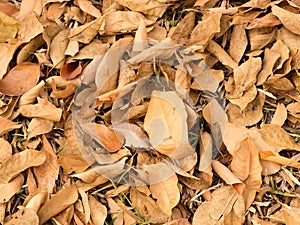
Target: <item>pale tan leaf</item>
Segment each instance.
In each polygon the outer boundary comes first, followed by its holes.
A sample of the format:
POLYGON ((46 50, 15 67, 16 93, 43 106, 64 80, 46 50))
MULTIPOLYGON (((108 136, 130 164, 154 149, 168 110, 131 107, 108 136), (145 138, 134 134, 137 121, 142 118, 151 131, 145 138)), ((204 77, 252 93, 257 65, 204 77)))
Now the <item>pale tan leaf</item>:
POLYGON ((46 159, 46 154, 43 152, 28 149, 21 152, 15 154, 3 163, 2 164, 0 168, 0 179, 1 183, 8 183, 11 179, 15 177, 21 172, 33 166, 38 166, 44 163, 46 159))
POLYGON ((34 103, 34 102, 39 95, 40 93, 43 89, 45 85, 45 83, 46 82, 42 81, 36 85, 25 93, 20 97, 18 102, 19 106, 26 105, 34 103))
POLYGON ((30 139, 39 135, 49 133, 52 129, 54 124, 53 121, 39 118, 33 118, 29 124, 28 127, 27 131, 28 133, 28 139, 30 139))
POLYGON ((84 224, 88 224, 89 219, 90 221, 91 214, 91 210, 89 205, 88 194, 83 190, 79 188, 78 191, 80 195, 82 203, 82 209, 83 207, 82 211, 84 212, 84 218, 82 218, 82 219, 84 223, 84 224))
POLYGON ((33 11, 38 17, 41 13, 42 5, 42 1, 40 0, 23 0, 21 3, 21 8, 16 17, 19 21, 23 20, 25 16, 26 16, 32 13, 33 11))
POLYGON ((224 224, 224 219, 234 210, 236 210, 235 204, 239 207, 238 211, 242 212, 246 211, 244 205, 242 204, 243 200, 241 196, 239 196, 233 188, 229 186, 225 186, 220 188, 219 188, 212 193, 212 200, 203 203, 199 206, 194 215, 193 220, 193 225, 209 225, 214 224, 219 225, 224 224))
POLYGON ((54 3, 50 5, 49 6, 49 7, 47 11, 47 17, 49 20, 56 21, 61 17, 64 12, 66 8, 62 3, 54 3))
POLYGON ((58 179, 59 170, 59 166, 57 161, 57 157, 53 150, 52 146, 50 144, 44 134, 42 137, 42 143, 43 145, 40 151, 45 153, 46 157, 46 161, 41 165, 33 168, 34 173, 37 181, 38 187, 42 187, 46 189, 48 193, 52 193, 53 189, 54 188, 56 179, 58 179))
POLYGON ((144 50, 148 47, 147 36, 146 22, 144 20, 140 20, 140 23, 135 35, 133 47, 132 46, 132 51, 139 52, 144 50))
POLYGON ((52 121, 60 121, 62 113, 62 109, 61 108, 51 107, 48 105, 37 103, 38 104, 29 105, 25 105, 21 106, 18 110, 18 112, 22 114, 23 116, 32 118, 33 117, 51 120, 52 121))
POLYGON ((162 223, 167 222, 168 218, 168 216, 162 212, 160 208, 156 205, 154 200, 148 196, 144 195, 146 194, 141 193, 136 189, 131 187, 130 192, 130 199, 132 202, 132 206, 138 210, 149 222, 156 223, 162 223))
POLYGON ((215 160, 212 161, 212 166, 214 170, 225 182, 233 187, 239 195, 243 195, 242 194, 245 188, 245 186, 241 180, 235 175, 225 166, 219 162, 215 160))
POLYGON ((49 53, 54 67, 56 68, 60 68, 63 66, 65 59, 65 51, 67 48, 69 41, 68 37, 70 31, 67 29, 60 31, 53 39, 50 45, 50 51, 49 53))
POLYGON ((107 216, 107 210, 105 206, 94 198, 92 195, 89 195, 89 204, 91 211, 91 216, 92 220, 95 225, 103 225, 107 216))
POLYGON ((47 202, 46 202, 38 212, 38 215, 40 224, 44 224, 46 222, 51 218, 61 212, 72 204, 76 202, 78 198, 78 191, 76 186, 74 185, 70 185, 72 186, 63 189, 58 192, 47 202))
POLYGON ((132 0, 117 0, 117 2, 121 5, 126 7, 132 10, 132 11, 136 11, 141 12, 148 15, 152 16, 161 17, 165 11, 167 9, 168 5, 155 0, 142 0, 138 1, 132 0))
POLYGON ((293 13, 278 6, 274 4, 272 7, 272 12, 275 16, 279 18, 279 19, 286 28, 292 32, 296 34, 300 35, 300 15, 298 14, 293 13))
POLYGON ((33 39, 35 37, 42 33, 44 30, 43 26, 39 21, 34 13, 27 14, 24 18, 20 23, 20 25, 18 35, 19 39, 23 40, 21 41, 25 43, 26 43, 33 39))
POLYGON ((140 20, 144 20, 147 26, 151 25, 155 22, 154 21, 147 19, 141 13, 133 11, 115 11, 117 12, 112 12, 106 15, 105 17, 105 21, 104 32, 107 34, 112 34, 118 32, 129 32, 134 30, 137 29, 140 23, 140 20))
POLYGON ((261 17, 253 19, 255 20, 250 21, 248 25, 247 24, 247 29, 261 28, 277 26, 277 25, 281 24, 281 21, 275 16, 271 13, 269 13, 261 17))
POLYGON ((74 40, 70 40, 67 47, 65 51, 65 55, 75 56, 79 51, 80 46, 78 41, 74 40))
POLYGON ((97 56, 99 56, 104 55, 107 51, 109 47, 109 43, 103 43, 100 41, 96 39, 95 38, 92 42, 82 48, 72 59, 93 59, 97 56))
POLYGON ((235 25, 232 32, 230 40, 229 51, 229 55, 238 63, 241 59, 247 47, 248 43, 248 41, 244 25, 242 24, 238 24, 240 25, 235 25))
POLYGON ((91 2, 87 0, 78 0, 78 5, 82 11, 87 13, 97 18, 98 18, 102 15, 101 14, 100 10, 95 7, 92 3, 93 2, 91 2))
POLYGON ((171 156, 173 158, 181 158, 189 155, 193 152, 191 147, 188 142, 187 129, 187 121, 186 123, 187 115, 184 105, 182 101, 175 92, 163 92, 154 90, 152 93, 147 113, 145 117, 144 128, 148 135, 151 143, 154 148, 159 152, 163 154, 171 156))
POLYGON ((272 31, 261 29, 253 29, 248 31, 248 35, 250 43, 251 49, 251 51, 258 50, 262 49, 264 47, 268 44, 272 42, 275 38, 276 31, 274 28, 272 31))
POLYGON ((271 124, 278 125, 278 126, 282 126, 287 118, 287 110, 285 106, 283 106, 285 105, 281 103, 279 104, 278 104, 275 112, 272 119, 271 124))
MULTIPOLYGON (((10 143, 4 139, 2 138, 0 138, 0 163, 2 163, 6 160, 10 158, 12 155, 12 147, 10 143)), ((0 122, 1 124, 1 119, 0 122)))
POLYGON ((32 88, 36 85, 39 79, 40 75, 40 68, 38 64, 28 62, 24 62, 17 65, 11 70, 8 73, 4 78, 0 80, 0 92, 4 93, 5 95, 14 96, 19 96, 23 94, 32 88))
POLYGON ((32 209, 28 208, 21 208, 21 209, 16 212, 16 213, 12 215, 12 219, 6 223, 4 224, 9 225, 39 225, 39 219, 36 213, 32 209))
POLYGON ((1 136, 6 133, 15 129, 17 129, 21 127, 21 124, 19 124, 3 117, 1 115, 0 118, 0 136, 1 136))
POLYGON ((18 192, 21 188, 22 187, 24 182, 24 178, 23 175, 20 174, 8 183, 2 184, 0 184, 0 203, 8 202, 12 196, 18 192))
POLYGON ((300 151, 300 147, 284 129, 277 125, 273 124, 263 124, 260 130, 259 131, 262 136, 263 140, 265 141, 272 146, 274 146, 278 152, 284 149, 289 150, 295 150, 300 151))
MULTIPOLYGON (((209 49, 213 51, 216 47, 214 42, 209 43, 214 35, 218 32, 220 31, 220 21, 222 14, 218 13, 214 13, 212 12, 205 16, 204 16, 202 21, 200 21, 191 34, 190 39, 188 43, 190 45, 197 45, 197 46, 201 52, 203 52, 208 44, 210 45, 209 49), (206 32, 202 31, 206 30, 206 32)), ((236 63, 232 59, 232 64, 236 63)), ((228 56, 227 54, 227 58, 231 58, 228 56)))
POLYGON ((178 179, 176 175, 173 176, 165 180, 158 183, 150 184, 150 190, 153 197, 158 200, 156 202, 160 209, 166 214, 170 216, 171 216, 172 213, 172 209, 179 203, 180 197, 180 193, 177 185, 178 183, 178 179))
POLYGON ((250 102, 254 101, 257 95, 257 90, 255 85, 253 84, 248 90, 244 91, 242 96, 235 98, 231 98, 229 94, 228 98, 229 100, 232 104, 239 106, 239 107, 241 110, 245 110, 245 109, 250 102))
POLYGON ((207 49, 210 53, 214 54, 223 65, 229 67, 231 69, 236 69, 238 66, 236 62, 227 54, 222 47, 215 42, 216 41, 210 40, 212 41, 209 41, 207 49))
POLYGON ((300 168, 300 163, 292 159, 284 157, 269 151, 265 151, 267 152, 260 152, 260 155, 261 159, 272 162, 280 164, 284 166, 288 166, 298 168, 300 168))
POLYGON ((98 33, 99 30, 104 20, 104 18, 103 16, 99 18, 83 25, 76 28, 71 29, 70 31, 69 38, 70 40, 74 40, 79 42, 87 44, 91 42, 98 33))
POLYGON ((300 223, 300 219, 299 208, 294 207, 284 206, 281 210, 283 214, 283 218, 284 218, 286 225, 296 225, 300 223))

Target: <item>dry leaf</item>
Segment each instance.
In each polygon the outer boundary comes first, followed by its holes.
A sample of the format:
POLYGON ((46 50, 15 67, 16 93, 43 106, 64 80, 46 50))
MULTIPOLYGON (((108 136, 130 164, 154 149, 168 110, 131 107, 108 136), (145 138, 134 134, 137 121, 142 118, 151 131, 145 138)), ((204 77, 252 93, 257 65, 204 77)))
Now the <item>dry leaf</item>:
POLYGON ((162 212, 160 208, 155 204, 154 200, 144 194, 139 192, 137 189, 131 187, 130 192, 130 198, 132 202, 132 206, 137 209, 139 213, 145 217, 149 222, 156 223, 163 223, 167 221, 168 220, 168 216, 162 212))
POLYGON ((245 183, 244 185, 243 182, 225 166, 219 162, 215 160, 212 161, 212 166, 214 170, 226 183, 227 184, 232 185, 232 186, 239 195, 242 195, 244 191, 245 187, 245 183))
POLYGON ((171 216, 172 212, 172 209, 179 203, 180 197, 180 193, 177 185, 178 181, 178 179, 176 175, 173 176, 165 180, 158 183, 152 184, 150 184, 150 189, 152 196, 156 199, 157 199, 156 203, 163 212, 168 215, 171 216))
POLYGON ((300 168, 300 163, 292 159, 284 157, 269 151, 264 151, 266 152, 260 152, 260 155, 261 159, 272 162, 280 164, 284 166, 288 166, 298 168, 300 168))
POLYGON ((1 64, 0 71, 0 79, 2 79, 5 74, 6 74, 8 66, 16 50, 22 43, 20 40, 12 40, 7 43, 0 43, 0 66, 1 64))
POLYGON ((240 24, 234 26, 230 41, 229 50, 229 55, 238 63, 241 59, 247 47, 248 42, 246 32, 244 26, 245 25, 240 24))
POLYGON ((63 66, 60 71, 60 75, 63 79, 68 80, 74 79, 75 78, 80 75, 82 71, 82 67, 80 62, 76 61, 78 62, 74 62, 68 63, 63 66))
POLYGON ((91 194, 89 197, 89 204, 91 211, 91 218, 94 224, 97 225, 103 225, 107 216, 107 210, 105 206, 94 198, 91 194))
POLYGON ((20 21, 27 15, 33 12, 38 16, 41 14, 42 7, 42 3, 41 0, 24 0, 21 2, 21 6, 20 10, 17 15, 16 18, 20 21))
POLYGON ((58 122, 59 121, 60 121, 62 113, 62 109, 60 108, 56 108, 55 106, 51 105, 47 105, 39 103, 31 105, 24 105, 19 108, 18 111, 20 113, 24 116, 27 117, 34 117, 38 118, 45 119, 58 122))
POLYGON ((71 186, 61 190, 54 195, 48 202, 46 202, 38 212, 38 215, 40 224, 44 224, 46 222, 51 218, 61 212, 72 204, 76 202, 78 198, 78 191, 76 186, 75 185, 71 185, 71 186))
POLYGON ((57 157, 52 147, 45 136, 44 134, 42 137, 42 143, 43 145, 40 151, 45 153, 46 157, 46 161, 41 165, 33 168, 34 173, 37 181, 38 187, 43 187, 48 193, 52 193, 53 187, 54 189, 56 179, 58 178, 59 170, 59 166, 57 161, 57 157))
POLYGON ((92 3, 93 2, 91 2, 87 0, 78 0, 78 5, 82 11, 87 13, 97 18, 98 18, 102 15, 101 14, 100 10, 95 7, 92 3))
POLYGON ((39 21, 34 13, 29 13, 31 14, 26 15, 23 20, 21 20, 18 34, 18 38, 22 40, 23 43, 26 43, 33 39, 35 37, 42 33, 43 33, 44 29, 42 24, 39 21))
POLYGON ((271 124, 278 125, 278 126, 282 126, 287 118, 287 110, 285 106, 283 106, 285 105, 281 103, 279 104, 278 104, 275 112, 272 119, 271 124))
POLYGON ((152 92, 152 93, 147 113, 145 117, 144 128, 148 135, 151 143, 154 148, 159 152, 166 155, 170 156, 173 158, 181 158, 190 155, 193 151, 190 146, 188 142, 187 129, 187 121, 186 123, 187 115, 184 105, 182 101, 175 92, 161 92, 156 90, 152 92))
POLYGON ((46 159, 46 154, 43 152, 28 149, 21 152, 15 154, 4 162, 1 166, 0 169, 0 179, 1 183, 8 183, 11 179, 15 177, 21 172, 33 166, 38 166, 44 163, 46 159))
POLYGON ((26 208, 22 208, 14 214, 12 215, 12 219, 6 223, 4 224, 9 225, 39 225, 39 219, 36 213, 32 209, 26 208))
POLYGON ((0 117, 0 136, 1 136, 6 133, 15 129, 17 129, 21 127, 22 125, 5 118, 1 116, 0 117))
POLYGON ((38 64, 28 62, 24 62, 17 65, 11 70, 8 73, 4 78, 0 80, 0 92, 10 96, 19 96, 23 94, 34 87, 37 83, 39 79, 40 75, 40 68, 38 64))
POLYGON ((294 141, 291 137, 284 129, 277 125, 273 124, 263 124, 260 130, 258 130, 262 136, 263 140, 270 144, 270 145, 275 147, 277 152, 278 152, 284 149, 289 150, 300 150, 300 146, 294 142, 294 141))
POLYGON ((69 41, 68 37, 70 31, 67 29, 60 31, 53 39, 50 45, 50 51, 49 53, 54 67, 56 68, 60 68, 63 66, 65 58, 65 52, 67 48, 69 41))
MULTIPOLYGON (((4 139, 2 138, 0 138, 0 163, 2 164, 5 160, 9 159, 12 155, 12 147, 10 143, 4 139)), ((0 118, 0 122, 1 124, 1 120, 0 118)))
POLYGON ((17 6, 11 3, 6 2, 2 2, 1 4, 0 2, 0 11, 10 16, 16 13, 18 10, 17 6))
POLYGON ((14 39, 18 31, 19 22, 13 18, 4 13, 5 12, 0 11, 0 31, 1 29, 0 38, 0 43, 5 42, 6 42, 7 39, 14 39))
POLYGON ((193 218, 193 225, 206 225, 217 224, 219 225, 224 224, 224 220, 233 213, 240 218, 242 218, 241 224, 243 224, 245 207, 243 198, 237 194, 233 188, 229 186, 225 186, 220 188, 219 188, 212 193, 212 200, 201 204, 196 211, 193 218))
POLYGON ((34 103, 36 99, 39 95, 40 93, 43 89, 45 85, 45 83, 46 82, 42 81, 36 85, 25 93, 20 97, 18 102, 19 106, 26 105, 34 103))
POLYGON ((11 180, 9 183, 0 184, 0 203, 8 202, 12 196, 16 194, 21 188, 22 187, 24 182, 24 178, 23 175, 20 174, 20 175, 11 180))
POLYGON ((29 124, 28 127, 27 131, 28 133, 28 139, 30 139, 39 135, 49 133, 52 129, 54 124, 53 121, 39 118, 33 118, 29 124))
POLYGON ((272 8, 272 12, 275 16, 279 18, 279 19, 286 28, 292 32, 296 34, 300 35, 300 15, 298 14, 293 13, 280 7, 276 5, 273 5, 272 8))
POLYGON ((138 1, 132 0, 117 0, 117 2, 121 5, 126 7, 132 10, 132 11, 136 11, 141 12, 148 15, 152 16, 161 17, 166 10, 168 6, 168 5, 163 3, 159 1, 153 0, 142 0, 138 1))
POLYGON ((194 28, 195 24, 195 16, 196 16, 195 12, 189 12, 183 19, 179 21, 179 22, 174 29, 170 35, 169 33, 169 37, 176 43, 181 45, 185 44, 188 40, 188 39, 194 28))

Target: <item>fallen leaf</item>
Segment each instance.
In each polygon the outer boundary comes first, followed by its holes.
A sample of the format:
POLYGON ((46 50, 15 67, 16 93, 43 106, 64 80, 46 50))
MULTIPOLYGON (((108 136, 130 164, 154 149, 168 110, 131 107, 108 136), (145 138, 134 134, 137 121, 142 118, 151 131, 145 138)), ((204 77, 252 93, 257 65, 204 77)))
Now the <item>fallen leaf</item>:
POLYGON ((240 217, 242 221, 237 224, 242 224, 244 219, 241 215, 243 215, 245 210, 244 201, 242 197, 238 195, 232 187, 228 186, 224 186, 219 188, 212 193, 212 200, 203 203, 199 206, 194 215, 192 224, 197 225, 202 224, 200 225, 221 224, 225 224, 224 220, 232 213, 236 214, 236 216, 240 217))
POLYGON ((179 203, 180 197, 180 193, 177 185, 178 183, 178 179, 176 175, 173 176, 165 180, 158 183, 150 184, 150 190, 153 197, 158 200, 156 202, 160 209, 167 215, 171 216, 172 212, 172 209, 179 203))
POLYGON ((42 2, 39 0, 25 0, 21 2, 21 5, 20 10, 16 16, 16 20, 17 19, 20 21, 27 15, 33 12, 38 16, 42 13, 41 12, 42 2))
POLYGON ((54 106, 53 105, 49 107, 49 105, 42 104, 40 103, 36 103, 38 104, 26 105, 22 105, 18 110, 18 112, 22 114, 23 116, 33 118, 38 118, 45 119, 53 121, 60 121, 62 113, 62 109, 61 108, 57 108, 54 106))
POLYGON ((13 179, 8 183, 0 184, 0 203, 8 202, 11 198, 12 197, 22 188, 24 182, 24 178, 22 174, 19 175, 13 179))
MULTIPOLYGON (((0 138, 0 163, 2 164, 5 160, 9 159, 12 155, 12 147, 10 143, 4 139, 2 138, 0 138)), ((1 118, 0 121, 1 123, 1 118)))
POLYGON ((65 52, 67 48, 69 41, 68 37, 70 31, 67 29, 60 31, 53 39, 49 47, 50 48, 50 52, 49 53, 54 67, 56 68, 60 68, 63 66, 65 59, 65 52))
POLYGON ((39 118, 33 118, 29 124, 28 127, 27 131, 28 133, 28 139, 30 139, 39 135, 49 133, 52 129, 54 124, 53 121, 39 118))
POLYGON ((284 166, 288 166, 298 168, 300 168, 300 163, 292 159, 284 157, 269 151, 264 151, 266 152, 260 152, 260 155, 261 159, 272 162, 280 164, 284 166))
POLYGON ((33 166, 38 166, 44 163, 46 159, 46 154, 43 152, 28 149, 21 152, 15 154, 4 162, 1 166, 0 169, 0 179, 1 183, 8 183, 11 179, 15 177, 21 172, 33 166))
POLYGON ((61 17, 65 10, 65 8, 62 3, 54 3, 50 5, 49 6, 49 7, 47 11, 47 18, 50 20, 55 21, 59 19, 59 17, 61 17))
POLYGON ((107 209, 103 204, 98 201, 91 195, 89 197, 89 204, 91 211, 91 218, 94 224, 97 225, 103 225, 107 216, 107 209))
POLYGON ((262 49, 267 45, 272 42, 275 38, 276 31, 277 30, 273 29, 270 31, 266 29, 252 29, 248 31, 248 35, 250 43, 250 47, 251 51, 262 49))
POLYGON ((57 157, 52 147, 45 136, 44 134, 42 137, 42 143, 43 145, 40 151, 40 152, 44 152, 46 156, 46 161, 42 164, 33 168, 34 173, 37 181, 38 187, 43 187, 48 193, 52 193, 53 189, 55 185, 55 182, 58 177, 59 171, 59 165, 57 161, 57 157))
POLYGON ((160 208, 156 205, 154 200, 148 196, 140 192, 136 189, 131 187, 130 192, 130 198, 132 202, 132 206, 140 212, 149 222, 156 223, 162 223, 167 222, 168 218, 168 216, 162 212, 160 208))
POLYGON ((68 207, 77 201, 78 197, 78 191, 76 185, 72 185, 68 187, 63 189, 58 192, 48 201, 44 204, 38 212, 39 222, 40 224, 44 224, 46 222, 51 218, 61 212, 68 207))
POLYGON ((277 25, 281 24, 281 21, 275 16, 271 13, 269 13, 261 17, 253 19, 255 20, 250 21, 248 25, 247 24, 247 29, 261 28, 277 26, 277 25))
POLYGON ((17 65, 11 70, 8 73, 4 78, 0 80, 0 91, 6 95, 13 96, 19 96, 23 94, 33 88, 37 83, 39 79, 40 75, 40 66, 37 64, 28 62, 24 62, 17 65))
POLYGON ((300 15, 298 14, 293 13, 278 6, 274 4, 272 7, 272 12, 282 23, 287 29, 296 34, 300 35, 300 15))
POLYGON ((39 219, 36 213, 32 209, 28 208, 24 208, 22 207, 21 209, 12 215, 12 219, 6 223, 4 224, 9 225, 39 225, 39 219))
POLYGON ((1 32, 0 37, 0 43, 5 42, 6 42, 7 39, 13 39, 15 38, 18 31, 19 23, 17 20, 12 17, 8 16, 8 15, 1 11, 0 12, 0 28, 1 32))
POLYGON ((93 2, 91 2, 87 0, 78 0, 78 5, 82 11, 87 13, 97 18, 101 17, 101 13, 100 10, 95 7, 92 3, 93 2))
POLYGON ((10 16, 16 13, 18 10, 17 6, 11 3, 6 2, 2 2, 1 4, 0 2, 0 11, 10 16))
POLYGON ((234 26, 231 36, 229 48, 229 54, 233 60, 234 59, 238 64, 241 59, 247 47, 248 43, 248 41, 244 25, 243 24, 239 24, 234 26))
POLYGON ((6 133, 15 129, 17 129, 21 127, 22 125, 5 118, 1 116, 0 117, 0 136, 1 136, 6 133))
POLYGON ((279 104, 278 104, 275 112, 272 119, 271 124, 277 125, 281 127, 284 123, 287 118, 287 110, 285 106, 283 106, 285 105, 281 103, 279 104))
POLYGON ((18 38, 22 40, 23 43, 26 43, 33 39, 35 37, 42 33, 43 33, 44 29, 42 24, 39 21, 34 13, 29 13, 31 14, 26 15, 23 20, 21 20, 18 34, 18 38))
POLYGON ((92 42, 82 48, 72 59, 93 59, 97 56, 100 56, 105 54, 109 48, 109 44, 107 43, 103 43, 100 41, 96 39, 95 38, 92 42))
POLYGON ((60 76, 66 80, 70 80, 75 78, 80 75, 82 71, 82 67, 80 62, 70 62, 72 63, 68 63, 63 66, 60 71, 60 76))
POLYGON ((39 95, 42 90, 44 89, 45 83, 46 82, 42 81, 36 85, 21 96, 20 97, 18 102, 19 106, 26 105, 28 105, 34 103, 36 99, 39 95))
POLYGON ((193 151, 191 147, 188 142, 187 129, 187 121, 186 123, 187 115, 184 105, 182 101, 175 92, 164 92, 153 90, 144 123, 144 128, 147 133, 149 137, 150 142, 155 149, 159 152, 166 155, 170 156, 173 158, 181 158, 190 155, 193 151))

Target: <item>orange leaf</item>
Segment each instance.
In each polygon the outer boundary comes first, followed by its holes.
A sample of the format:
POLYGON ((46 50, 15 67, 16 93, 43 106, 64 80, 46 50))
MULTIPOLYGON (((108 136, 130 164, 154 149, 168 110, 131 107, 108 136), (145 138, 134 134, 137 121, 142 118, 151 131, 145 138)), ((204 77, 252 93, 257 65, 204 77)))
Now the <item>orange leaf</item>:
POLYGON ((68 80, 74 79, 75 78, 79 75, 80 75, 82 71, 82 67, 80 62, 76 61, 78 62, 73 62, 65 64, 61 69, 60 71, 60 75, 63 79, 68 80))
POLYGON ((36 85, 39 79, 40 75, 40 68, 38 64, 28 62, 24 62, 19 64, 9 71, 7 75, 1 80, 0 81, 0 92, 4 93, 5 95, 14 96, 19 96, 23 94, 32 88, 36 85))

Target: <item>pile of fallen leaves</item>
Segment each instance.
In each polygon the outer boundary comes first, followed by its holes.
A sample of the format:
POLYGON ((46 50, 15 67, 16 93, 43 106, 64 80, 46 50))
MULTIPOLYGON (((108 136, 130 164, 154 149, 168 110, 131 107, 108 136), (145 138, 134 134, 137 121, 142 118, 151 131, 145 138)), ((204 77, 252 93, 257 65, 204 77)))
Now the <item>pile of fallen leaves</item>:
POLYGON ((126 224, 202 224, 259 224, 264 225, 279 224, 300 225, 299 146, 300 92, 300 2, 296 0, 271 1, 265 0, 253 0, 245 2, 206 0, 98 0, 29 0, 17 1, 1 0, 0 6, 0 224, 56 224, 126 224))

